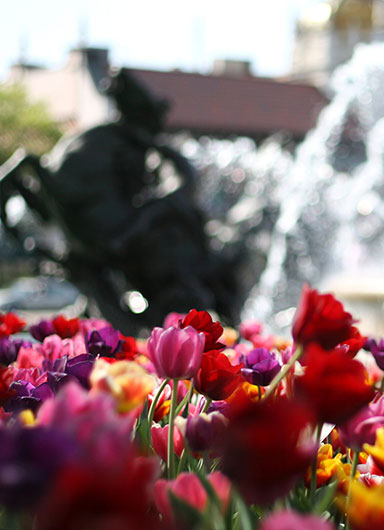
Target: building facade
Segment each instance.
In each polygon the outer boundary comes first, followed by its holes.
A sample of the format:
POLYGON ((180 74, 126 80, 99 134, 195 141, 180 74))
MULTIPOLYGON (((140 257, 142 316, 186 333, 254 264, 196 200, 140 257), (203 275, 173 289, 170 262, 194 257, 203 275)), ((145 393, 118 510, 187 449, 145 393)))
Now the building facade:
MULTIPOLYGON (((222 61, 216 63, 210 75, 183 72, 178 70, 168 72, 126 68, 137 80, 153 94, 169 101, 170 107, 166 122, 166 132, 187 131, 195 135, 208 134, 219 136, 244 135, 258 139, 262 139, 274 133, 283 131, 300 140, 315 124, 318 114, 328 101, 316 87, 306 83, 292 83, 252 76, 248 62, 222 61)), ((104 90, 111 72, 107 50, 94 48, 81 48, 71 51, 66 65, 57 71, 20 64, 12 66, 7 83, 23 83, 31 99, 44 101, 54 119, 59 122, 65 131, 80 132, 90 127, 113 119, 116 115, 113 101, 106 97, 104 90)))
POLYGON ((335 68, 350 59, 357 44, 384 41, 384 0, 328 0, 318 2, 304 10, 297 23, 291 78, 297 81, 313 83, 317 86, 324 86, 335 68))

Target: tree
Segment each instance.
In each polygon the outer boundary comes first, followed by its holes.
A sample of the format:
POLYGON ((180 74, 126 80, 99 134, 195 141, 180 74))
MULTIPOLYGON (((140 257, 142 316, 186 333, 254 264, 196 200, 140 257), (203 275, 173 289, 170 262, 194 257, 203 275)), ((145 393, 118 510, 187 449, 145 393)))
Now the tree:
POLYGON ((48 111, 44 103, 31 103, 28 99, 27 93, 22 85, 3 85, 0 85, 0 164, 12 155, 17 148, 22 147, 33 154, 40 155, 49 151, 62 135, 62 131, 49 115, 48 111))

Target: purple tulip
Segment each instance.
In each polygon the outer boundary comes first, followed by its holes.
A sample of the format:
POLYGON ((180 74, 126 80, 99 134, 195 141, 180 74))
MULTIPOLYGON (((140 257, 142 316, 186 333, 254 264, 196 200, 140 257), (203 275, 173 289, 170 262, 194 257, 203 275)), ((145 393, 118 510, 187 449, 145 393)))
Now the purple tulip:
POLYGON ((244 368, 241 369, 242 374, 248 382, 254 385, 265 386, 269 385, 275 376, 280 371, 281 366, 275 355, 265 348, 256 348, 250 352, 247 356, 242 356, 240 361, 244 363, 244 368))
POLYGON ((217 448, 220 441, 225 433, 228 421, 220 412, 214 412, 210 414, 200 414, 187 419, 185 435, 191 451, 199 453, 206 451, 211 451, 217 448))
POLYGON ((43 341, 46 337, 55 333, 52 322, 49 320, 43 320, 38 323, 38 324, 31 326, 29 330, 32 337, 39 341, 39 342, 43 342, 43 341))
POLYGON ((229 417, 230 413, 230 405, 225 401, 222 400, 218 401, 212 401, 212 402, 209 406, 207 412, 209 414, 213 412, 217 412, 221 413, 224 417, 229 417))
POLYGON ((366 344, 365 342, 364 349, 365 349, 371 352, 375 360, 378 367, 382 370, 384 370, 384 341, 382 338, 377 344, 376 340, 372 339, 367 339, 366 344))
POLYGON ((19 339, 11 339, 7 337, 2 337, 4 338, 0 338, 0 364, 7 366, 16 360, 19 351, 21 347, 31 347, 33 343, 19 339))
POLYGON ((89 380, 89 376, 91 372, 95 361, 95 357, 89 354, 82 354, 70 359, 65 356, 57 359, 53 362, 49 360, 44 360, 43 365, 43 369, 48 372, 47 375, 47 381, 55 395, 62 385, 71 381, 77 381, 85 389, 89 390, 90 386, 89 380))
POLYGON ((8 399, 4 405, 4 409, 8 412, 18 412, 25 409, 30 409, 34 412, 38 409, 42 402, 54 396, 53 392, 48 383, 46 382, 36 386, 30 382, 21 380, 17 381, 13 381, 8 388, 16 393, 9 399, 8 399))
POLYGON ((55 474, 60 468, 65 466, 73 456, 75 449, 65 434, 46 427, 22 427, 17 422, 7 426, 0 426, 0 444, 1 448, 0 457, 0 504, 12 510, 35 506, 52 484, 55 474))
POLYGON ((87 333, 85 340, 86 347, 89 354, 96 356, 101 355, 99 356, 109 357, 113 355, 119 349, 120 343, 120 333, 117 329, 116 331, 112 326, 108 326, 101 329, 92 331, 87 333))
POLYGON ((73 377, 86 389, 90 389, 89 377, 94 365, 95 359, 91 355, 83 354, 70 359, 67 362, 65 369, 66 374, 73 377))
POLYGON ((178 379, 189 379, 193 377, 200 367, 205 343, 205 337, 203 333, 199 333, 192 326, 188 326, 182 329, 171 327, 167 329, 156 327, 153 330, 147 344, 148 355, 155 368, 158 375, 165 378, 178 379))

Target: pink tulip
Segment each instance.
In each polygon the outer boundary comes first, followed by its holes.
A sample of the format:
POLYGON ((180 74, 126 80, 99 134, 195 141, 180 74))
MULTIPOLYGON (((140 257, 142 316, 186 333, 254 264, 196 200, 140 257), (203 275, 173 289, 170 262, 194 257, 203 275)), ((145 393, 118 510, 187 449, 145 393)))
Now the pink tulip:
POLYGON ((266 518, 264 522, 260 525, 260 530, 336 530, 333 524, 323 519, 319 516, 313 515, 306 515, 287 510, 282 511, 273 513, 273 514, 266 518))
MULTIPOLYGON (((158 509, 167 521, 172 521, 173 518, 171 505, 168 493, 170 491, 177 497, 197 510, 201 512, 205 510, 208 500, 208 495, 203 485, 199 479, 194 473, 182 473, 174 480, 169 481, 161 479, 156 482, 154 490, 155 502, 158 509)), ((218 498, 221 502, 223 512, 225 512, 228 506, 230 495, 231 486, 229 480, 219 472, 215 472, 207 476, 207 479, 211 484, 218 498)))
MULTIPOLYGON (((169 424, 162 427, 158 424, 154 424, 151 428, 151 435, 153 447, 157 455, 163 460, 167 463, 167 451, 169 424)), ((175 426, 174 431, 174 450, 179 458, 184 448, 184 441, 181 433, 179 429, 175 426)))
POLYGON ((61 338, 56 334, 52 334, 45 338, 41 346, 41 350, 43 355, 45 359, 48 359, 54 362, 56 359, 60 358, 64 355, 63 348, 63 342, 61 338))
POLYGON ((189 379, 193 377, 200 367, 205 343, 205 337, 203 333, 199 333, 192 326, 188 326, 182 329, 171 327, 167 329, 156 327, 153 330, 147 344, 148 355, 155 368, 158 375, 165 378, 178 379, 189 379))
POLYGON ((247 340, 251 340, 252 337, 256 335, 260 335, 262 331, 262 325, 260 322, 253 320, 246 320, 248 321, 243 321, 238 327, 240 334, 247 340))
POLYGON ((348 421, 339 427, 340 438, 343 444, 357 451, 362 450, 363 444, 366 443, 373 445, 375 444, 376 436, 376 432, 378 428, 384 427, 384 396, 381 397, 364 408, 348 421))
POLYGON ((42 368, 44 358, 42 354, 38 350, 33 347, 24 347, 22 346, 19 351, 17 358, 17 367, 21 369, 26 368, 42 368))
POLYGON ((164 320, 163 327, 166 329, 170 327, 179 327, 179 321, 181 321, 185 318, 186 314, 182 313, 175 312, 171 312, 166 316, 164 320))
POLYGON ((230 499, 231 491, 231 484, 228 478, 220 472, 216 471, 207 476, 207 478, 211 484, 217 496, 221 503, 222 511, 224 513, 227 511, 230 499))

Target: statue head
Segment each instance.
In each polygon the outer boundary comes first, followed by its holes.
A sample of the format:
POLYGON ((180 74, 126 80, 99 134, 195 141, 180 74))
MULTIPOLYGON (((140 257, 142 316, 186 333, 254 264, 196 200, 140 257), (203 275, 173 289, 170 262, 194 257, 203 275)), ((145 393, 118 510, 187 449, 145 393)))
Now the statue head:
POLYGON ((160 133, 163 128, 166 113, 169 108, 169 104, 165 99, 157 98, 131 74, 127 68, 121 68, 110 77, 106 93, 114 100, 123 120, 127 121, 133 127, 144 130, 152 134, 160 133))

